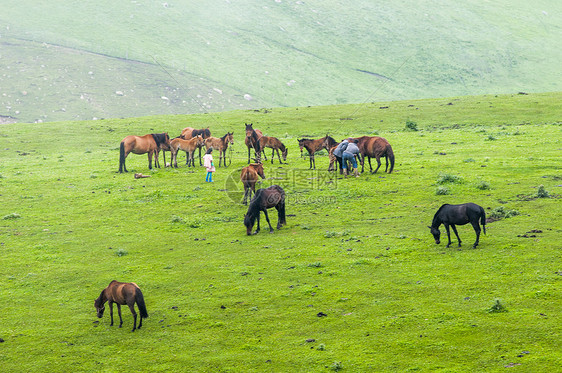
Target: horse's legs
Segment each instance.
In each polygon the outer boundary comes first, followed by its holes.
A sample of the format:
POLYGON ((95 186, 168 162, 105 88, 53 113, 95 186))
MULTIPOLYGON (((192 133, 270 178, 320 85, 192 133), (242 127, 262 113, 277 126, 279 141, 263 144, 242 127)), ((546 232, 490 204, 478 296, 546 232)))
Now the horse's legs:
MULTIPOLYGON (((275 150, 276 149, 272 148, 272 153, 271 160, 272 164, 273 164, 275 152, 275 150)), ((278 156, 279 158, 279 152, 277 152, 278 156)))
POLYGON ((377 167, 374 172, 375 173, 377 172, 381 165, 380 156, 377 155, 376 157, 377 165, 378 163, 377 167))
POLYGON ((446 229, 448 237, 448 243, 446 247, 447 248, 449 247, 452 242, 451 243, 450 232, 449 224, 444 223, 444 225, 446 229))
POLYGON ((368 161, 370 169, 370 172, 373 173, 373 170, 371 162, 371 157, 368 157, 368 161))
POLYGON ((152 153, 154 152, 150 151, 148 153, 148 157, 149 169, 152 169, 152 153))
POLYGON ((479 243, 479 239, 481 231, 480 225, 479 224, 477 219, 475 222, 471 222, 476 234, 476 240, 474 244, 473 243, 473 248, 476 248, 479 243))
POLYGON ((267 222, 269 226, 270 229, 270 233, 273 233, 274 231, 272 227, 268 216, 267 209, 264 209, 263 211, 267 222))
MULTIPOLYGON (((134 318, 134 320, 132 332, 134 332, 136 328, 137 314, 134 307, 134 301, 132 304, 128 304, 130 310, 134 318)), ((140 329, 142 322, 142 317, 141 319, 141 323, 139 326, 140 329)))
POLYGON ((261 211, 258 211, 257 220, 257 228, 255 232, 253 233, 255 234, 259 233, 260 229, 260 217, 261 211))
POLYGON ((111 321, 110 326, 113 326, 114 322, 113 315, 113 301, 108 301, 110 309, 110 317, 111 321))
POLYGON ((455 225, 453 223, 451 226, 458 240, 458 246, 461 247, 461 242, 462 242, 459 236, 455 225))
POLYGON ((160 168, 159 159, 159 149, 156 149, 154 153, 154 163, 155 167, 160 168))
POLYGON ((248 164, 250 164, 250 148, 248 145, 248 164))
POLYGON ((243 204, 246 205, 247 205, 247 201, 249 190, 250 192, 250 188, 248 186, 244 186, 244 191, 243 204))
POLYGON ((200 166, 202 166, 201 153, 201 147, 199 147, 199 156, 200 166))
POLYGON ((121 305, 119 303, 115 303, 117 304, 118 313, 120 320, 119 328, 121 328, 123 323, 121 309, 121 305))

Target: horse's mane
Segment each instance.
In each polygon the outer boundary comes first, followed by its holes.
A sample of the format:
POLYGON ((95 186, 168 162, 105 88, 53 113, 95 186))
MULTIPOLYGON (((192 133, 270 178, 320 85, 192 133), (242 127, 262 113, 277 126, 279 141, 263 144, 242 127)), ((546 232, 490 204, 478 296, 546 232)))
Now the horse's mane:
POLYGON ((157 145, 158 146, 162 145, 161 144, 166 142, 166 133, 161 133, 157 134, 151 134, 157 145))
POLYGON ((432 223, 432 227, 435 227, 439 222, 439 226, 441 222, 440 221, 438 218, 441 211, 447 206, 449 206, 449 204, 443 204, 438 210, 435 214, 432 223))
POLYGON ((255 130, 252 130, 250 137, 252 138, 254 145, 254 150, 259 153, 260 149, 260 145, 259 138, 255 130))
POLYGON ((211 135, 211 133, 209 129, 207 128, 203 129, 194 129, 192 132, 192 137, 197 137, 195 136, 200 135, 204 138, 210 137, 211 135))
POLYGON ((230 133, 226 133, 225 135, 220 138, 223 142, 224 142, 224 141, 229 134, 230 133))

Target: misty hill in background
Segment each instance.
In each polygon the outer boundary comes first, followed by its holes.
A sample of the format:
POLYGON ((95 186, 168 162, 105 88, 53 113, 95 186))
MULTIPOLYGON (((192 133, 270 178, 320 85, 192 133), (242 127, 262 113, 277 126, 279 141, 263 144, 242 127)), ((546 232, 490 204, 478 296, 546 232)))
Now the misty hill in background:
POLYGON ((38 4, 33 0, 3 0, 0 4, 0 121, 45 121, 140 116, 158 114, 179 114, 272 107, 319 105, 496 93, 562 91, 562 73, 559 67, 562 56, 562 3, 542 0, 530 2, 521 0, 485 2, 425 1, 406 0, 378 3, 367 1, 208 0, 204 2, 182 1, 149 1, 145 0, 78 2, 55 0, 38 4))

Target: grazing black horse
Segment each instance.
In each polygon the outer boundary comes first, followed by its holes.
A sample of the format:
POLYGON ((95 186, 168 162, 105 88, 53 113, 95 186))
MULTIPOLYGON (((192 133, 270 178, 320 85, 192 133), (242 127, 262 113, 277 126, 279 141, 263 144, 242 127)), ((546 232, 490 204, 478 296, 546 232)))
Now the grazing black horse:
POLYGON ((278 220, 277 229, 280 229, 282 225, 286 225, 285 208, 285 192, 279 185, 274 185, 264 189, 258 189, 255 194, 249 205, 248 210, 244 218, 244 224, 247 229, 247 235, 252 235, 252 230, 252 229, 257 218, 257 229, 253 234, 257 234, 260 230, 260 212, 263 211, 270 228, 270 234, 274 231, 269 220, 267 210, 269 208, 275 207, 278 212, 278 220))
POLYGON ((441 206, 434 216, 432 224, 429 228, 434 237, 436 244, 440 244, 440 234, 439 227, 442 223, 446 229, 448 237, 447 249, 451 244, 451 242, 449 226, 451 226, 458 240, 458 246, 461 247, 461 240, 456 229, 456 225, 463 225, 469 223, 471 223, 476 233, 476 240, 472 247, 475 248, 479 243, 479 239, 481 230, 479 224, 480 220, 485 235, 486 232, 485 226, 486 222, 485 210, 479 205, 472 203, 467 203, 463 204, 455 205, 445 204, 441 206))

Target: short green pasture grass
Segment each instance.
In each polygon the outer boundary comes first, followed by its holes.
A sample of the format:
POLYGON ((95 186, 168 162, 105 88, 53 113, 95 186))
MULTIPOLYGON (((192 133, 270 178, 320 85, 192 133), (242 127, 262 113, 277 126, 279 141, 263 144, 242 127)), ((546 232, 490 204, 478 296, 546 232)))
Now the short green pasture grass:
MULTIPOLYGON (((415 101, 416 116, 407 102, 370 105, 276 109, 265 112, 243 111, 209 115, 135 118, 86 122, 0 125, 0 217, 1 237, 0 301, 2 313, 0 325, 0 365, 4 371, 252 371, 256 372, 395 371, 504 371, 508 368, 545 373, 562 364, 559 333, 562 271, 560 267, 560 151, 561 147, 560 94, 470 97, 444 100, 415 101), (130 155, 127 159, 128 174, 118 174, 118 144, 125 135, 167 131, 176 136, 182 128, 208 126, 216 136, 234 130, 235 142, 231 167, 217 169, 213 183, 205 183, 203 167, 148 170, 146 155, 130 155), (271 234, 262 215, 262 233, 246 237, 238 176, 248 157, 243 144, 243 124, 249 121, 269 135, 278 136, 290 148, 287 164, 266 162, 264 186, 279 183, 287 192, 287 226, 271 234), (308 158, 301 158, 296 139, 304 135, 320 138, 328 132, 338 139, 373 131, 390 140, 397 158, 394 173, 384 174, 384 163, 377 174, 364 173, 358 178, 340 178, 327 175, 328 156, 316 156, 317 171, 308 170, 308 158), (475 235, 469 224, 458 228, 463 247, 436 245, 427 227, 441 204, 474 202, 484 207, 488 215, 499 207, 519 214, 489 222, 476 250, 471 248, 475 235), (123 307, 124 328, 109 327, 109 313, 97 320, 92 302, 112 279, 136 282, 143 290, 149 314, 141 329, 131 334, 132 314, 123 307), (463 183, 446 183, 450 194, 435 195, 436 181, 443 174, 459 176, 463 183), (405 119, 417 122, 418 131, 405 131, 405 119), (550 198, 536 198, 541 184, 550 198), (483 180, 490 184, 490 190, 474 187, 483 180), (152 177, 134 180, 135 171, 152 177), (508 312, 490 312, 501 305, 508 312), (498 138, 487 141, 487 132, 498 138)), ((278 221, 274 209, 268 213, 274 227, 278 221)))

